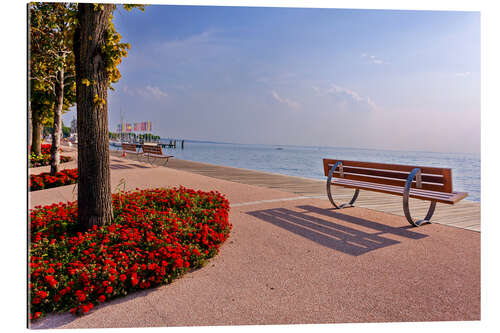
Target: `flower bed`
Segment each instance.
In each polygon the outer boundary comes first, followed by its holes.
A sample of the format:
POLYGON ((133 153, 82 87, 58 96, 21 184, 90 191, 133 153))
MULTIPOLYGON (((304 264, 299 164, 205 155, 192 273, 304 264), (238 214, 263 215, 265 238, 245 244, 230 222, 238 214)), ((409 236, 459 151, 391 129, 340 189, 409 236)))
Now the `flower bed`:
POLYGON ((50 154, 51 144, 42 144, 41 147, 41 154, 50 154))
POLYGON ((29 184, 30 191, 34 191, 46 189, 60 186, 73 184, 77 182, 78 178, 78 169, 77 168, 73 169, 66 169, 56 173, 55 176, 51 176, 48 172, 35 175, 30 175, 30 179, 29 184))
POLYGON ((143 190, 113 194, 114 219, 110 225, 94 228, 84 233, 77 232, 77 202, 60 203, 31 210, 29 263, 30 319, 36 319, 48 313, 69 311, 74 314, 86 313, 98 304, 134 291, 168 283, 190 269, 201 267, 205 261, 218 253, 220 245, 228 238, 231 226, 228 221, 229 203, 223 195, 217 192, 206 192, 180 188, 143 190))
MULTIPOLYGON (((41 154, 37 155, 33 153, 29 156, 30 162, 30 167, 37 167, 49 165, 51 160, 51 154, 50 152, 51 144, 43 144, 45 145, 41 145, 41 154)), ((60 158, 60 163, 65 163, 70 161, 73 159, 69 156, 65 156, 61 155, 60 158)))

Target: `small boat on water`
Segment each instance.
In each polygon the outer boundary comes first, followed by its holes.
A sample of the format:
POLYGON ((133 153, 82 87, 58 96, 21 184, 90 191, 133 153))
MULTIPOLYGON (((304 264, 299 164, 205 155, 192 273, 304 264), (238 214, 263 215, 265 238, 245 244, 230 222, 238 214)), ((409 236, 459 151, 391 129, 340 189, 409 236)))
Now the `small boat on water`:
POLYGON ((121 147, 121 142, 119 141, 113 140, 111 140, 109 141, 110 145, 111 145, 115 147, 121 147))

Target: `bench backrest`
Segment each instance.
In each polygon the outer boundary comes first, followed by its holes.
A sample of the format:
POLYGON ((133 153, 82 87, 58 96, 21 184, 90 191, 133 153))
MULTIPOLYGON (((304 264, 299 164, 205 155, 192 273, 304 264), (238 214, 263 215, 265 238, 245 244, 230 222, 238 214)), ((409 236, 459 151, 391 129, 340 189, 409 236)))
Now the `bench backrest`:
POLYGON ((130 151, 134 151, 135 153, 136 149, 136 145, 134 144, 126 143, 122 143, 122 150, 130 151))
POLYGON ((143 152, 146 153, 158 155, 162 155, 162 150, 161 146, 157 145, 154 145, 144 144, 142 148, 143 148, 143 152))
MULTIPOLYGON (((334 172, 333 177, 374 183, 404 187, 407 179, 411 171, 415 168, 420 168, 422 175, 421 189, 450 193, 452 192, 452 174, 450 168, 442 168, 418 166, 366 162, 342 160, 343 164, 343 174, 342 176, 338 167, 334 172)), ((325 176, 328 176, 331 167, 341 160, 329 159, 323 159, 323 163, 325 176)), ((411 187, 417 187, 415 177, 411 187)))

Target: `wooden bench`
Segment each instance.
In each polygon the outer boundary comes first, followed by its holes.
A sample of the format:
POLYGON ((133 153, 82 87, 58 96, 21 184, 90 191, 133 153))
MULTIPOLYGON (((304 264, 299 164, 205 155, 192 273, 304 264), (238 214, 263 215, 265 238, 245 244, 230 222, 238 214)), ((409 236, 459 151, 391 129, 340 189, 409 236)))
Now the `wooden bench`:
POLYGON ((127 153, 136 155, 138 160, 139 160, 139 156, 143 154, 143 153, 138 151, 136 145, 137 144, 126 143, 122 143, 121 145, 123 153, 127 153))
POLYGON ((452 174, 451 169, 447 168, 426 167, 379 163, 327 159, 323 159, 324 173, 328 177, 326 186, 328 198, 336 209, 352 207, 359 194, 359 189, 403 196, 403 209, 408 222, 414 226, 419 226, 424 223, 429 223, 435 209, 436 202, 447 204, 454 204, 468 196, 466 192, 454 192, 452 188, 452 174), (429 209, 424 219, 416 220, 411 217, 408 202, 410 198, 414 198, 431 201, 429 209), (339 205, 333 200, 331 190, 332 185, 356 189, 352 199, 349 203, 339 205))
POLYGON ((164 159, 165 161, 163 165, 166 166, 168 163, 169 158, 175 157, 171 155, 163 155, 161 146, 156 144, 144 144, 142 148, 143 150, 144 156, 148 156, 148 162, 152 164, 152 166, 154 161, 164 159))

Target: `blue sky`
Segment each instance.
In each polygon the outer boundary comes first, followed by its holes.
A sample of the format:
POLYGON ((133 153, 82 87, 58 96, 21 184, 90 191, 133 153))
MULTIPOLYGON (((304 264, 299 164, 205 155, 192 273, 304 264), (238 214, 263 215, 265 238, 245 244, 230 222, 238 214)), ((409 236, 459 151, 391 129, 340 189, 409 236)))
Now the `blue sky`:
MULTIPOLYGON (((478 153, 480 149, 480 14, 476 12, 363 10, 177 6, 155 5, 147 7, 145 12, 118 10, 113 23, 131 48, 120 66, 122 77, 108 97, 110 130, 115 132, 122 110, 126 121, 133 122, 152 120, 154 133, 166 137, 244 143, 305 145, 478 153)), ((76 112, 71 112, 64 116, 65 124, 69 122, 76 112)))

